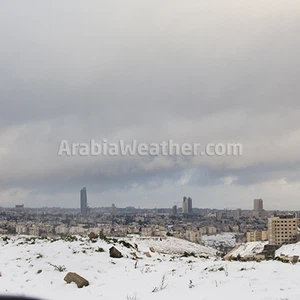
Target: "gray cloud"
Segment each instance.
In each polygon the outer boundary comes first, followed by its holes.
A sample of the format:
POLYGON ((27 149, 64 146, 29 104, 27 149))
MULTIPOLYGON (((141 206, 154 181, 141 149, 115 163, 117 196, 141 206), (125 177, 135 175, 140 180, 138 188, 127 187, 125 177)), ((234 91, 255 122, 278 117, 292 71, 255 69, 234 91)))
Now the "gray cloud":
POLYGON ((273 204, 293 207, 298 200, 300 111, 299 62, 300 41, 299 34, 299 3, 295 1, 253 1, 249 3, 237 1, 202 3, 198 1, 183 2, 170 0, 142 2, 134 1, 97 1, 88 3, 63 1, 47 4, 36 1, 2 3, 0 11, 0 34, 1 38, 0 59, 0 205, 12 205, 17 201, 36 206, 57 204, 68 206, 76 200, 79 188, 85 184, 90 192, 90 203, 96 206, 114 201, 120 205, 134 205, 147 206, 150 200, 155 206, 169 206, 185 193, 200 201, 195 205, 238 206, 241 198, 250 200, 256 196, 251 189, 259 191, 273 204), (132 158, 75 158, 57 157, 57 150, 61 138, 84 143, 92 138, 100 140, 106 138, 112 141, 120 139, 150 142, 173 139, 179 142, 199 142, 204 145, 210 142, 243 142, 244 153, 242 157, 147 158, 136 157, 132 158), (59 201, 55 202, 54 195, 59 195, 59 201), (236 180, 223 180, 232 177, 236 180))

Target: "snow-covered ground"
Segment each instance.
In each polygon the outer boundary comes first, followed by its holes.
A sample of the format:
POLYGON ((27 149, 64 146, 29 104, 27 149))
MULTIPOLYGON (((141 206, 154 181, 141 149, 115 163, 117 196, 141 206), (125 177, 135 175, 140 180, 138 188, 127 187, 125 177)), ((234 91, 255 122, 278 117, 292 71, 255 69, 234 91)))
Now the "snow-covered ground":
POLYGON ((242 244, 238 246, 226 255, 226 257, 232 256, 235 257, 239 256, 243 257, 252 256, 260 253, 264 250, 264 246, 268 244, 268 242, 260 241, 256 242, 250 242, 242 244))
MULTIPOLYGON (((252 299, 300 299, 300 293, 299 285, 300 279, 300 264, 293 265, 276 261, 250 262, 223 261, 215 258, 206 259, 190 257, 184 258, 170 254, 154 253, 150 252, 149 246, 158 249, 159 241, 143 240, 138 241, 139 252, 131 248, 127 248, 117 243, 116 246, 125 257, 118 259, 109 258, 109 249, 112 245, 100 240, 93 243, 87 238, 72 242, 60 241, 51 242, 46 240, 26 241, 22 238, 12 240, 4 241, 0 239, 0 271, 2 275, 0 279, 0 293, 19 294, 38 297, 42 299, 70 299, 74 300, 113 299, 121 300, 136 299, 142 300, 183 299, 213 299, 247 300, 252 299), (68 284, 64 282, 64 277, 68 271, 77 273, 89 280, 90 285, 79 290, 74 283, 68 284), (57 271, 49 264, 66 266, 66 271, 62 272, 57 271), (104 248, 104 252, 95 252, 100 247, 104 248), (140 257, 137 264, 133 253, 140 257), (144 252, 149 252, 152 257, 147 257, 144 252), (161 290, 162 280, 165 276, 165 281, 161 290)), ((179 242, 170 238, 161 242, 176 246, 179 242)), ((187 246, 186 250, 190 252, 189 243, 180 240, 180 247, 185 248, 184 242, 187 246)))
POLYGON ((202 242, 203 242, 205 246, 211 247, 218 248, 221 246, 226 247, 234 247, 237 245, 235 235, 234 233, 220 233, 222 234, 212 235, 203 235, 202 238, 202 242))
POLYGON ((178 238, 163 238, 161 241, 160 238, 143 238, 134 236, 130 239, 125 239, 132 243, 142 244, 145 247, 154 247, 156 251, 162 253, 162 254, 181 255, 185 252, 193 253, 198 255, 205 256, 214 257, 217 252, 215 248, 207 247, 178 238))
POLYGON ((277 251, 276 249, 275 256, 288 256, 286 257, 300 256, 300 242, 299 242, 295 244, 289 244, 281 246, 277 251))

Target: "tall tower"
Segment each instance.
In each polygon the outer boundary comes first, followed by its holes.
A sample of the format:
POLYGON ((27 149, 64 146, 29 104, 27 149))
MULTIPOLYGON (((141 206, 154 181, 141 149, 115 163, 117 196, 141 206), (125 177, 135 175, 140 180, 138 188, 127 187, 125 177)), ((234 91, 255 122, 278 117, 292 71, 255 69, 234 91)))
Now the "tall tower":
POLYGON ((265 216, 265 212, 263 208, 263 200, 261 199, 254 199, 254 204, 253 217, 260 218, 264 218, 265 216))
POLYGON ((182 208, 182 213, 192 213, 192 198, 188 197, 187 199, 187 197, 183 197, 182 208))
POLYGON ((188 198, 187 197, 183 197, 182 208, 182 213, 186 214, 187 212, 188 214, 188 198))
POLYGON ((88 208, 87 203, 87 192, 85 187, 83 187, 80 192, 80 202, 81 214, 83 215, 87 215, 88 208))
POLYGON ((172 213, 173 215, 177 215, 177 205, 174 205, 172 208, 172 213))
POLYGON ((193 212, 192 205, 192 198, 189 197, 188 200, 188 213, 192 213, 193 212))

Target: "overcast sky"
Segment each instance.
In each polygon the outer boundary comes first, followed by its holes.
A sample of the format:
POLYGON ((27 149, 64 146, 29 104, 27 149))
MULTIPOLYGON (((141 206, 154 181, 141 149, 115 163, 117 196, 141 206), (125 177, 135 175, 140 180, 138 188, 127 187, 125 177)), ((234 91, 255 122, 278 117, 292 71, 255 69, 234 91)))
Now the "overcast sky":
POLYGON ((109 206, 113 203, 120 207, 130 206, 143 207, 170 207, 184 196, 192 196, 195 207, 227 208, 252 208, 253 198, 264 198, 265 209, 299 209, 300 185, 300 2, 293 0, 240 0, 184 1, 180 0, 74 1, 11 1, 1 1, 0 9, 0 206, 12 206, 21 203, 31 207, 52 206, 79 207, 79 190, 87 186, 89 206, 109 206), (235 142, 243 144, 243 155, 239 157, 97 157, 57 157, 59 144, 63 138, 71 142, 87 142, 91 139, 100 140, 105 138, 110 141, 135 139, 149 143, 172 139, 180 143, 224 143, 235 142))

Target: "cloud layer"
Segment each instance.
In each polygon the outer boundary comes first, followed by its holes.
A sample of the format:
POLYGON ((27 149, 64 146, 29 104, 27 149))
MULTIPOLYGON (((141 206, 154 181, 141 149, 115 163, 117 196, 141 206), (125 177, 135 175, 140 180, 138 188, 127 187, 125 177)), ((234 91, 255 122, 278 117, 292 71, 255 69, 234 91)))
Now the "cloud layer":
POLYGON ((268 208, 297 208, 299 195, 300 90, 299 80, 300 75, 299 52, 300 6, 298 1, 232 1, 188 2, 172 0, 154 1, 92 1, 88 4, 83 2, 57 1, 47 4, 36 1, 2 3, 0 11, 0 91, 0 205, 10 206, 20 202, 30 206, 56 206, 77 207, 80 187, 88 187, 90 206, 105 206, 114 202, 117 206, 168 207, 186 195, 192 196, 197 207, 251 207, 253 198, 263 197, 268 208), (243 157, 192 157, 188 159, 176 157, 57 157, 57 151, 61 139, 78 142, 104 138, 110 141, 136 139, 147 143, 171 139, 178 142, 211 143, 239 142, 243 144, 243 157))

